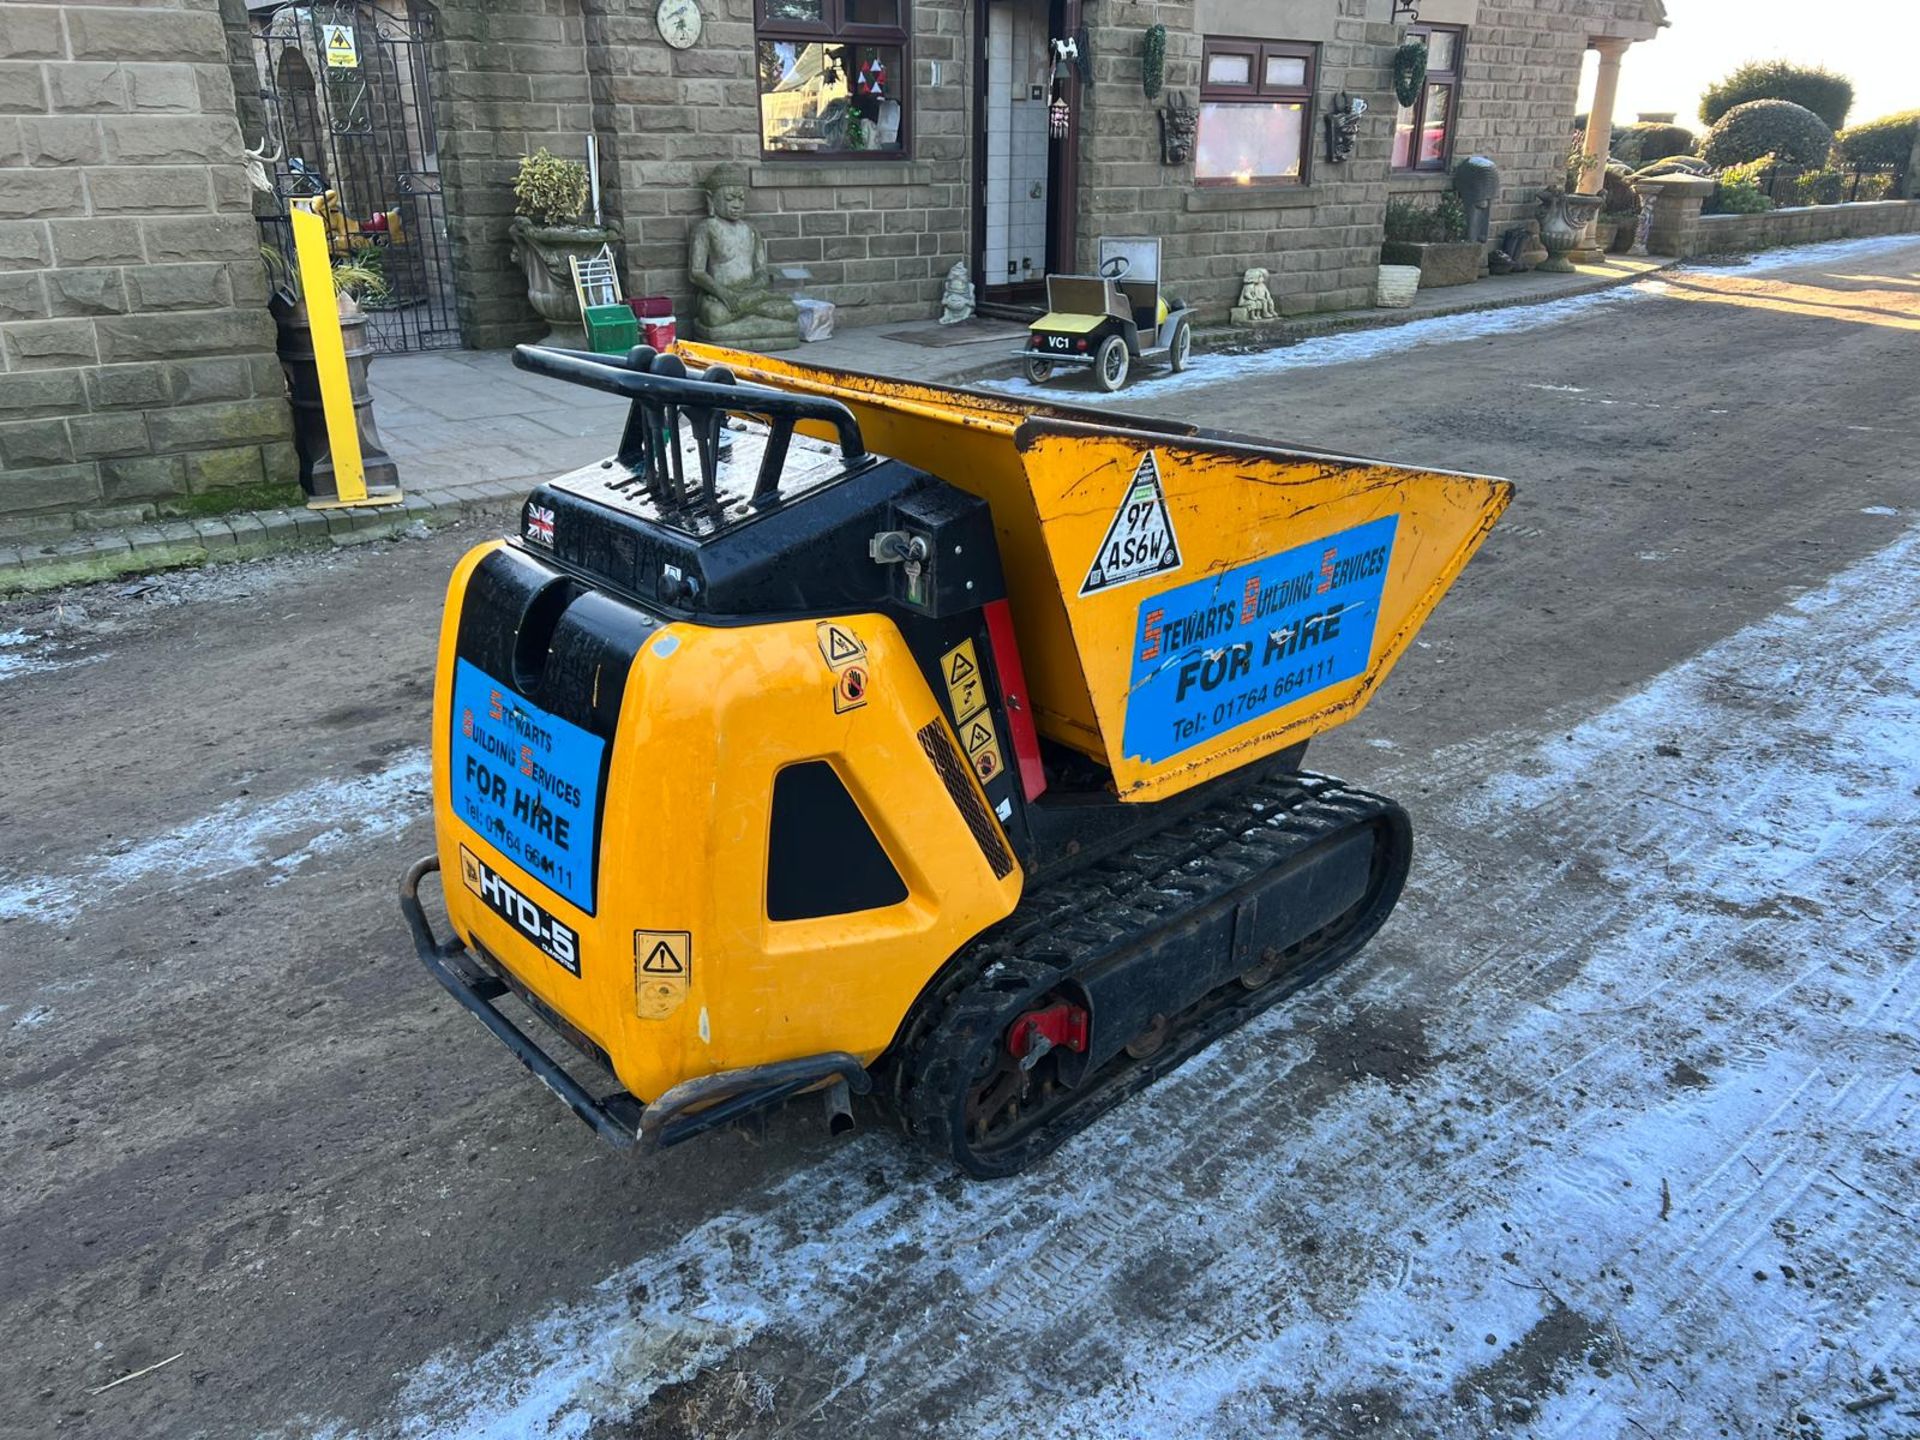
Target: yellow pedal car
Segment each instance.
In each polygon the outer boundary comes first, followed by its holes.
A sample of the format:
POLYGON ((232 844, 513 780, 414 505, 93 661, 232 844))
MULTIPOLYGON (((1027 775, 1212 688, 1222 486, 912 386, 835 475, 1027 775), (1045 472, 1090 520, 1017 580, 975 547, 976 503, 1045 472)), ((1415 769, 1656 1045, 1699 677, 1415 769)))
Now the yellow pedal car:
POLYGON ((1047 276, 1048 312, 1031 324, 1028 344, 1020 353, 1028 380, 1042 384, 1061 367, 1090 367, 1097 388, 1116 393, 1127 381, 1134 359, 1166 360, 1175 373, 1187 369, 1191 351, 1191 312, 1184 302, 1163 297, 1160 286, 1160 241, 1152 237, 1101 237, 1097 276, 1051 275, 1047 276))

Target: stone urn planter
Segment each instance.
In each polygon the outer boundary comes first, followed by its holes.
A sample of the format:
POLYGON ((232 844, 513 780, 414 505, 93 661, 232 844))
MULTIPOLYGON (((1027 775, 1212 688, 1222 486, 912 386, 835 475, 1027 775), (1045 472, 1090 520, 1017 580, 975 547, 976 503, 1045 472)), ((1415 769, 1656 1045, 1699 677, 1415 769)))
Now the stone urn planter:
MULTIPOLYGON (((278 326, 277 351, 288 382, 301 485, 311 499, 338 499, 338 491, 315 357, 312 329, 305 300, 275 293, 269 305, 278 326)), ((364 469, 364 482, 369 495, 395 492, 399 487, 397 467, 378 433, 367 375, 373 352, 367 341, 367 319, 354 299, 344 293, 336 296, 350 388, 364 469)))
POLYGON ((1583 233, 1605 203, 1603 195, 1570 194, 1558 186, 1548 186, 1537 194, 1541 205, 1540 226, 1541 239, 1549 257, 1538 265, 1538 270, 1548 273, 1573 273, 1575 269, 1568 255, 1579 247, 1583 233))
POLYGON ((591 226, 541 226, 524 216, 516 215, 508 226, 513 258, 525 269, 529 303, 551 328, 546 343, 577 348, 585 345, 584 327, 573 285, 570 257, 589 259, 607 244, 617 244, 621 236, 617 230, 591 226))

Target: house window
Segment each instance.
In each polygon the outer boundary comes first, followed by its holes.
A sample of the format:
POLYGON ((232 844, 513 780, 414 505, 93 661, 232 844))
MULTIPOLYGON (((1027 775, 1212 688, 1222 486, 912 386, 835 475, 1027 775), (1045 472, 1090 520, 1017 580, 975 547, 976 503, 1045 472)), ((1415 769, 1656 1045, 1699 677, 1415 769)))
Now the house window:
POLYGON ((763 152, 766 156, 902 156, 908 152, 908 0, 756 0, 757 63, 763 152))
POLYGON ((1465 33, 1463 28, 1432 25, 1410 26, 1407 39, 1426 41, 1428 60, 1425 83, 1414 104, 1397 108, 1391 166, 1402 171, 1444 171, 1448 165, 1453 143, 1465 33))
POLYGON ((1195 179, 1201 185, 1301 184, 1306 180, 1317 57, 1315 44, 1208 37, 1203 50, 1199 121, 1195 150, 1195 179))

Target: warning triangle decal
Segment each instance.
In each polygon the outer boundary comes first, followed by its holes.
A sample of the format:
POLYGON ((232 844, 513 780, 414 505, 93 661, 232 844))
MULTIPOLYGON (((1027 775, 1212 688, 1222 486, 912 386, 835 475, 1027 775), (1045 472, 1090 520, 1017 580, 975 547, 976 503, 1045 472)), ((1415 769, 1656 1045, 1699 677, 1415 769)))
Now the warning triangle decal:
POLYGON ((662 974, 677 974, 682 972, 684 968, 682 961, 665 939, 657 942, 642 964, 642 970, 647 973, 662 974))
POLYGON ((950 668, 946 677, 947 683, 951 686, 960 684, 975 674, 977 668, 962 650, 952 651, 950 668))
POLYGON ((1125 583, 1178 570, 1182 563, 1171 524, 1155 453, 1149 450, 1142 458, 1112 520, 1079 593, 1084 596, 1125 583))

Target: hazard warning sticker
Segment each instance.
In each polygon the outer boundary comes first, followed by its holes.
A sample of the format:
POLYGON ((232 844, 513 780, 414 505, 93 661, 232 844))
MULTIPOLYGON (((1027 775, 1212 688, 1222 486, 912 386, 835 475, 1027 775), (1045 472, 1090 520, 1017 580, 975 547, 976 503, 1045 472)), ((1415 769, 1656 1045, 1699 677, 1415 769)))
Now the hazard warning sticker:
POLYGON ((971 765, 982 784, 989 783, 1005 769, 1003 757, 990 713, 983 709, 979 714, 964 722, 958 729, 971 765))
POLYGON ((838 673, 833 698, 835 714, 843 714, 865 705, 868 682, 867 670, 865 664, 850 664, 838 673))
POLYGON ((1154 452, 1150 450, 1141 458, 1078 594, 1084 596, 1133 581, 1172 573, 1180 569, 1181 561, 1154 452))
POLYGON ((985 704, 984 686, 973 641, 968 638, 942 656, 941 669, 946 685, 952 715, 957 727, 985 704))
POLYGON ((817 640, 823 659, 830 669, 838 670, 857 661, 864 661, 867 652, 864 643, 846 626, 837 622, 823 621, 816 625, 817 640))
POLYGON ((640 1018, 661 1019, 668 1017, 684 1003, 690 990, 692 956, 690 932, 635 930, 634 945, 637 1012, 640 1018))

